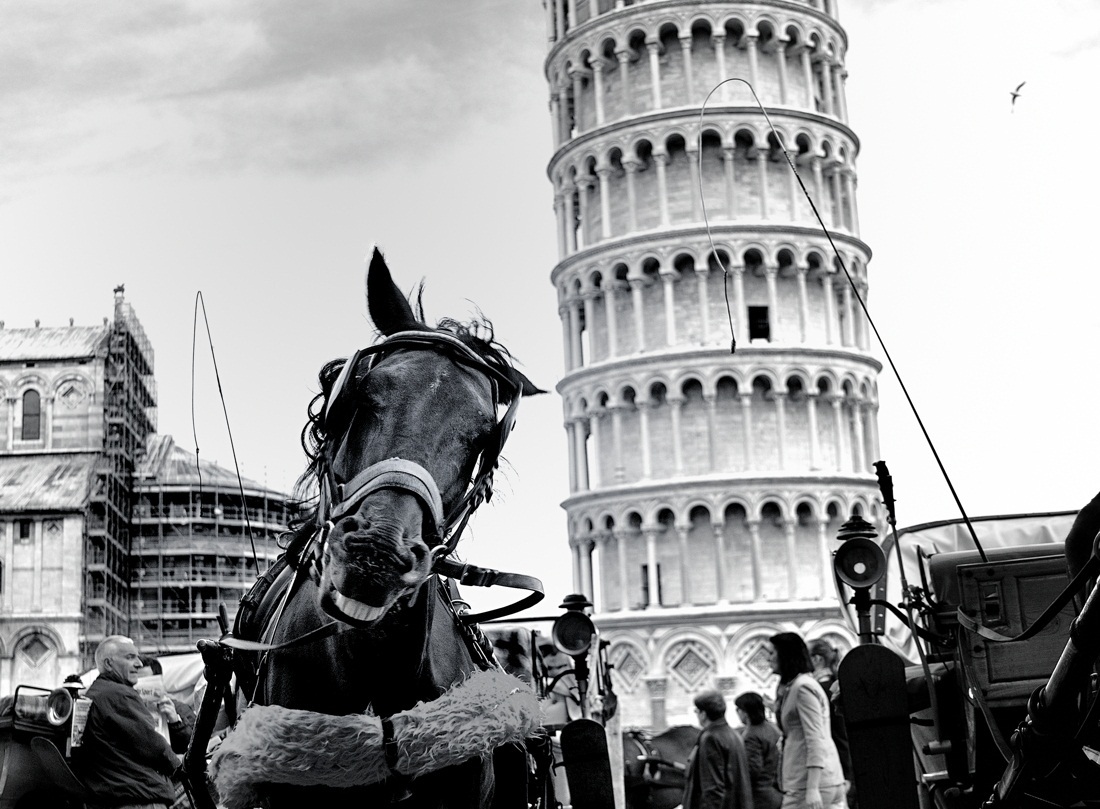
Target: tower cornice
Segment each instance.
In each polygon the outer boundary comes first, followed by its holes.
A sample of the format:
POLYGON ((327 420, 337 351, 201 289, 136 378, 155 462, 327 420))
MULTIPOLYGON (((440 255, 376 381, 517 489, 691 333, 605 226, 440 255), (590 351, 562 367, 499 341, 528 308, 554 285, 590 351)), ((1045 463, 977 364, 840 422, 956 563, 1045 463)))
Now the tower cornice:
POLYGON ((646 2, 614 9, 592 18, 571 29, 560 39, 551 46, 544 64, 544 74, 548 79, 550 67, 562 51, 595 33, 606 33, 601 29, 612 28, 621 22, 654 21, 667 16, 670 11, 685 10, 684 21, 690 23, 700 18, 713 16, 712 10, 744 13, 747 17, 753 13, 769 14, 780 9, 812 19, 829 28, 842 41, 845 51, 848 46, 847 33, 837 20, 822 11, 791 0, 770 0, 766 2, 746 2, 742 0, 647 0, 646 2))
MULTIPOLYGON (((655 124, 666 123, 687 123, 694 127, 698 126, 699 106, 680 106, 653 111, 610 122, 582 133, 563 143, 552 156, 547 168, 547 175, 552 181, 555 168, 568 157, 577 152, 583 152, 594 144, 633 131, 641 132, 655 124)), ((766 106, 773 120, 784 122, 790 119, 824 126, 841 133, 851 141, 854 151, 853 158, 859 154, 860 141, 855 132, 846 124, 835 117, 790 106, 766 106)), ((749 119, 756 123, 767 125, 765 117, 756 106, 736 105, 718 103, 707 106, 705 123, 712 126, 733 122, 742 123, 749 119)), ((792 144, 785 144, 789 150, 792 144)))
MULTIPOLYGON (((551 272, 551 280, 556 286, 561 276, 576 267, 607 261, 620 261, 626 252, 667 248, 670 243, 682 248, 687 240, 697 238, 709 243, 707 227, 700 222, 688 225, 663 227, 607 239, 587 248, 580 249, 559 262, 551 272)), ((784 242, 810 238, 821 238, 823 248, 831 253, 825 234, 819 227, 782 223, 730 221, 711 222, 709 234, 713 237, 731 237, 746 241, 781 236, 784 242)), ((866 263, 872 258, 871 248, 856 235, 830 230, 829 235, 835 241, 861 253, 866 263)))
POLYGON ((882 364, 868 353, 851 348, 837 347, 751 345, 739 349, 731 358, 726 346, 683 346, 664 349, 596 362, 568 373, 556 384, 556 391, 563 396, 575 390, 616 375, 620 376, 639 371, 670 368, 710 370, 720 363, 723 368, 731 366, 752 369, 762 366, 773 367, 786 364, 814 364, 843 369, 861 369, 877 375, 882 370, 882 364))

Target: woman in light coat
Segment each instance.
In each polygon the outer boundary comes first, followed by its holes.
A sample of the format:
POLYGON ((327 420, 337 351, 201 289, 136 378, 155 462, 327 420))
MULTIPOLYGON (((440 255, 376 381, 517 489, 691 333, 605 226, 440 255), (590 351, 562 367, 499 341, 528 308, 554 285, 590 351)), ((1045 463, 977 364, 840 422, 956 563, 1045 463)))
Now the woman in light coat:
POLYGON ((778 724, 783 734, 780 783, 784 796, 781 809, 847 809, 846 786, 838 753, 830 732, 830 714, 828 698, 813 676, 813 667, 807 646, 800 635, 788 632, 775 635, 770 639, 772 671, 781 677, 777 691, 776 710, 778 724))

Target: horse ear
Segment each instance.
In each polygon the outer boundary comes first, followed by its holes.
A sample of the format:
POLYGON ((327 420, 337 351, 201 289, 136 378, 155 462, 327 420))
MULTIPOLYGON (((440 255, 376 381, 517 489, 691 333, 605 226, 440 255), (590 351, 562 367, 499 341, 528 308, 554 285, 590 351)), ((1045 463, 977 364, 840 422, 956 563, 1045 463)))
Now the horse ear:
POLYGON ((408 301, 393 281, 388 267, 380 250, 376 246, 372 252, 366 276, 366 294, 368 311, 372 320, 381 333, 388 336, 401 331, 423 330, 424 326, 416 318, 408 301))
POLYGON ((522 396, 528 396, 546 393, 546 391, 535 386, 523 373, 513 367, 509 369, 509 374, 513 380, 520 388, 522 396))

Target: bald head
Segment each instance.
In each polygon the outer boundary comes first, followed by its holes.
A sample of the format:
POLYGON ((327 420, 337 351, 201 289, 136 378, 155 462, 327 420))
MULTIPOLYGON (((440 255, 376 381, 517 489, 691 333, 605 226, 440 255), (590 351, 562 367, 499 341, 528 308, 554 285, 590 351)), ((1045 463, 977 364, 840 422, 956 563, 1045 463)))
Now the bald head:
POLYGON ((136 682, 142 664, 136 648, 132 640, 124 635, 109 636, 100 643, 95 652, 95 661, 100 674, 110 673, 132 684, 136 682))

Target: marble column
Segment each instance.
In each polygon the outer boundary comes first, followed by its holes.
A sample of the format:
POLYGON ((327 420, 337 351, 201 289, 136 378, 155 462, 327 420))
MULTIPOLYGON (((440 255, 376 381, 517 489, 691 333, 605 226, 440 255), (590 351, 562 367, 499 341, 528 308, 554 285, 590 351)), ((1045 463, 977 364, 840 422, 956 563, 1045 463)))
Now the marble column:
POLYGON ((616 530, 612 533, 616 540, 617 548, 617 561, 620 597, 620 610, 630 610, 629 591, 629 581, 627 551, 627 544, 632 533, 624 530, 616 530))
POLYGON ((623 404, 617 404, 611 408, 614 470, 614 483, 624 482, 626 477, 622 449, 623 444, 622 427, 622 413, 625 408, 623 404))
POLYGON ((634 320, 636 345, 635 351, 640 352, 646 350, 643 291, 645 280, 639 277, 627 278, 631 291, 631 296, 634 320))
POLYGON ((786 42, 780 40, 776 46, 776 56, 778 68, 780 99, 780 104, 785 106, 788 102, 788 80, 786 60, 786 42))
POLYGON ((750 535, 750 548, 751 556, 753 601, 761 601, 763 595, 762 578, 762 551, 759 527, 759 520, 749 520, 747 524, 750 535))
POLYGON ((622 48, 615 51, 615 55, 618 61, 622 101, 623 111, 623 117, 631 115, 631 88, 629 70, 630 59, 632 52, 629 48, 622 48))
POLYGON ((649 592, 649 599, 645 607, 649 609, 662 606, 660 598, 661 593, 659 575, 657 547, 658 536, 660 532, 656 527, 643 528, 646 545, 647 573, 647 584, 649 592))
POLYGON ((749 392, 739 394, 742 412, 744 451, 744 459, 745 463, 743 471, 751 471, 755 469, 753 445, 752 393, 750 388, 749 392))
POLYGON ((605 316, 607 325, 608 357, 613 358, 618 355, 618 324, 617 319, 616 296, 618 282, 613 277, 604 280, 603 289, 605 316))
POLYGON ((796 536, 796 520, 784 520, 783 526, 788 562, 787 570, 788 578, 788 597, 793 600, 801 597, 798 584, 798 558, 796 536))
POLYGON ((610 179, 611 167, 605 163, 597 165, 596 172, 599 190, 601 221, 601 239, 605 240, 611 237, 610 179))
POLYGON ((809 439, 810 465, 811 470, 821 469, 817 413, 817 406, 818 394, 815 392, 807 392, 807 404, 809 439))
POLYGON ((666 401, 670 409, 670 417, 672 436, 673 458, 673 471, 675 476, 682 476, 684 471, 682 436, 681 431, 681 422, 682 410, 685 399, 678 395, 670 395, 666 401))
POLYGON ((688 36, 679 39, 681 49, 682 59, 685 81, 685 101, 689 104, 693 103, 695 97, 693 73, 692 54, 692 37, 689 31, 688 36))
POLYGON ((661 109, 663 105, 661 96, 659 59, 660 45, 659 41, 646 38, 646 43, 649 59, 651 90, 651 100, 654 111, 661 109))
POLYGON ((667 179, 667 167, 671 158, 665 151, 655 151, 652 156, 656 167, 658 203, 659 207, 660 225, 666 228, 670 223, 669 203, 667 179))
POLYGON ((598 57, 592 60, 592 77, 594 89, 595 115, 597 126, 602 126, 605 121, 605 102, 604 97, 603 74, 606 64, 604 59, 598 57))
POLYGON ((641 451, 642 459, 642 480, 649 480, 652 476, 652 464, 650 435, 649 412, 653 405, 649 399, 642 399, 635 402, 638 408, 639 418, 641 451))
POLYGON ((661 273, 664 312, 665 316, 665 333, 666 345, 670 347, 674 346, 678 343, 676 325, 675 300, 675 291, 674 287, 675 279, 674 271, 661 273))
POLYGON ((637 219, 636 188, 635 176, 640 164, 636 158, 630 157, 623 157, 622 164, 625 172, 627 193, 627 231, 632 233, 638 230, 637 219))
POLYGON ((695 275, 698 298, 698 302, 700 317, 700 344, 705 345, 709 343, 710 335, 709 299, 708 290, 709 268, 706 263, 695 267, 695 275))
POLYGON ((718 598, 718 603, 723 604, 729 603, 728 580, 728 566, 725 539, 725 526, 721 523, 712 523, 712 530, 714 541, 716 564, 716 586, 718 598))
POLYGON ((809 316, 809 307, 806 277, 807 277, 808 268, 804 266, 797 266, 796 271, 797 284, 799 303, 800 342, 804 344, 808 342, 809 316))
POLYGON ((681 592, 680 606, 687 606, 693 605, 694 601, 691 594, 691 572, 692 566, 688 541, 689 537, 690 525, 677 524, 675 528, 678 540, 681 592))
POLYGON ((589 408, 588 414, 591 448, 591 457, 589 475, 591 489, 598 489, 605 484, 601 461, 601 421, 606 409, 598 405, 589 408))

